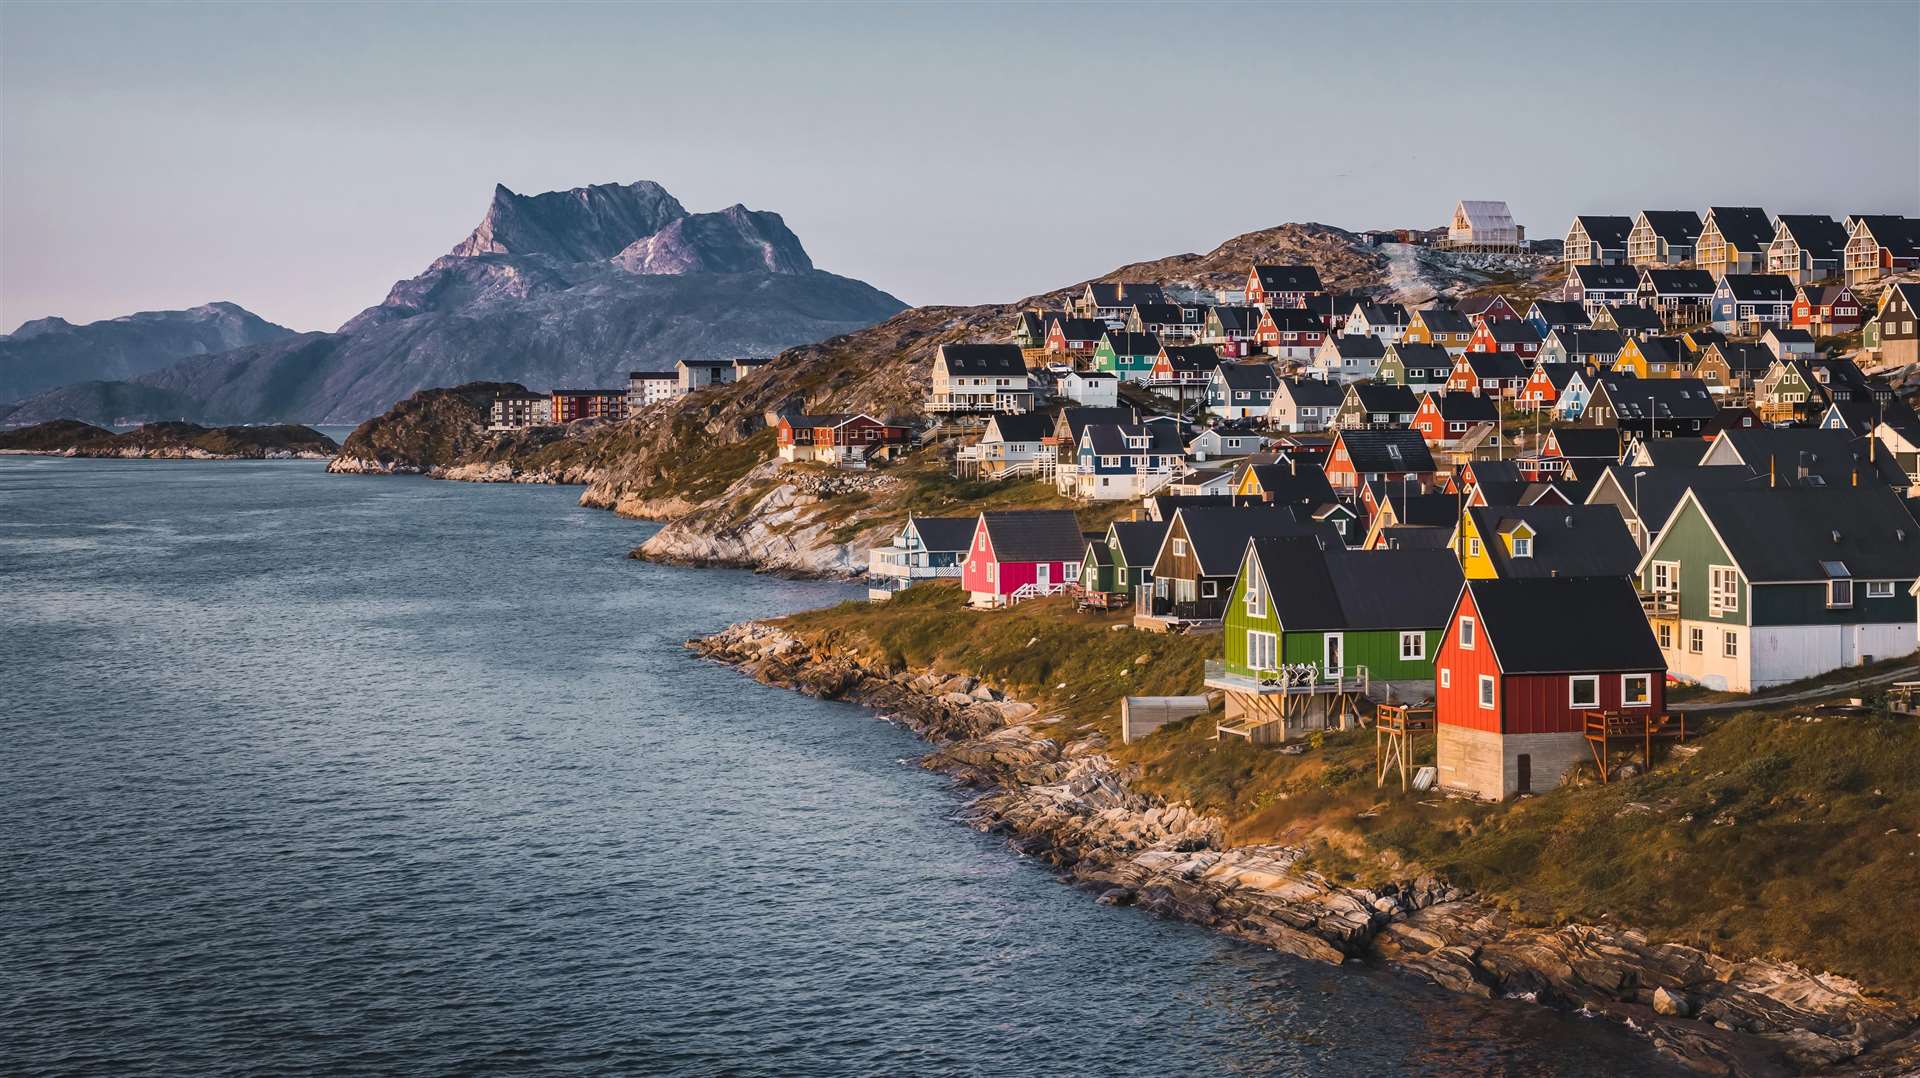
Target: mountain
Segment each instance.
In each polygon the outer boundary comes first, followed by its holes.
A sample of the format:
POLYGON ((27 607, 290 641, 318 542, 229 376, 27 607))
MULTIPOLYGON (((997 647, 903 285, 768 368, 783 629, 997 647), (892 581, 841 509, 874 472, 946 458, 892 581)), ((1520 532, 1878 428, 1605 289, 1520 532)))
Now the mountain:
POLYGON ((677 359, 764 355, 872 325, 904 309, 901 301, 862 282, 819 270, 779 215, 737 205, 714 213, 691 213, 657 183, 643 181, 527 196, 497 186, 482 220, 466 239, 331 334, 308 334, 180 362, 111 386, 55 391, 0 414, 0 423, 21 424, 62 417, 104 421, 146 418, 142 413, 73 411, 91 403, 140 404, 141 395, 158 389, 156 418, 189 418, 204 422, 350 422, 371 416, 422 388, 480 381, 516 382, 537 388, 624 385, 627 370, 668 370, 677 359))
POLYGON ((55 316, 24 322, 14 333, 0 336, 0 403, 20 400, 51 388, 86 381, 130 379, 157 370, 185 357, 213 353, 293 337, 294 331, 267 321, 230 302, 216 302, 186 310, 152 311, 77 326, 55 316))

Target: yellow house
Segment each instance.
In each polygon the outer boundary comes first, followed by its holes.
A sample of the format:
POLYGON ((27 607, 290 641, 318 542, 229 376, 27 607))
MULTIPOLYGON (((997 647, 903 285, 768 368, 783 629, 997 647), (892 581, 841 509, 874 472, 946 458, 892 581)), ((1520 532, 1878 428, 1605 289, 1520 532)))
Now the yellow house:
POLYGON ((1537 532, 1525 521, 1509 517, 1498 524, 1491 536, 1483 536, 1480 523, 1476 519, 1477 514, 1470 512, 1462 516, 1452 546, 1461 561, 1463 573, 1468 580, 1495 579, 1500 575, 1487 546, 1489 542, 1499 542, 1508 558, 1530 558, 1537 532))
POLYGON ((1686 372, 1681 346, 1676 339, 1661 337, 1629 338, 1616 358, 1611 370, 1616 373, 1630 373, 1640 378, 1673 378, 1685 376, 1686 372))
POLYGON ((1465 317, 1455 310, 1435 308, 1413 312, 1403 338, 1404 342, 1437 345, 1456 356, 1465 354, 1473 336, 1473 327, 1465 317))

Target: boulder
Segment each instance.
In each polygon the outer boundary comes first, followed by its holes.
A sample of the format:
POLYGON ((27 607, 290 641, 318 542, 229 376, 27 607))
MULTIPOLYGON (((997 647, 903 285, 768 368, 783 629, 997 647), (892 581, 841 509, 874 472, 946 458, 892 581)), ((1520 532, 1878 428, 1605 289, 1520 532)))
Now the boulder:
POLYGON ((1691 1000, 1681 993, 1661 986, 1653 991, 1652 1006, 1657 1014, 1674 1017, 1688 1017, 1692 1012, 1693 1008, 1691 1000))

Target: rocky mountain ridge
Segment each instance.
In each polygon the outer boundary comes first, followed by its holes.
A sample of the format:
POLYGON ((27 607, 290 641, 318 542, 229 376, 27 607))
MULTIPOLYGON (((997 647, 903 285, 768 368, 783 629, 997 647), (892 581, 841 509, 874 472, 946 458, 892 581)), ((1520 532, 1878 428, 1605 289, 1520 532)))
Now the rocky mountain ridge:
POLYGON ((120 434, 76 420, 58 420, 12 431, 0 431, 0 454, 133 459, 249 460, 288 459, 319 460, 330 458, 339 448, 333 440, 309 427, 290 425, 209 428, 189 423, 169 422, 151 423, 120 434))
POLYGON ((73 383, 131 379, 165 367, 184 358, 288 339, 296 335, 294 330, 269 322, 231 302, 218 301, 187 309, 150 311, 78 325, 56 316, 29 320, 11 334, 0 335, 0 405, 73 383))
POLYGON ((382 302, 358 314, 333 334, 311 334, 201 358, 80 391, 58 390, 17 404, 0 422, 20 424, 65 417, 105 421, 160 415, 214 421, 354 421, 377 414, 418 389, 482 380, 512 381, 544 388, 623 384, 627 370, 665 370, 678 359, 762 355, 870 325, 903 309, 901 302, 865 283, 818 270, 779 215, 735 206, 713 213, 691 214, 658 184, 644 182, 523 196, 498 186, 484 218, 467 238, 417 276, 395 283, 382 302))

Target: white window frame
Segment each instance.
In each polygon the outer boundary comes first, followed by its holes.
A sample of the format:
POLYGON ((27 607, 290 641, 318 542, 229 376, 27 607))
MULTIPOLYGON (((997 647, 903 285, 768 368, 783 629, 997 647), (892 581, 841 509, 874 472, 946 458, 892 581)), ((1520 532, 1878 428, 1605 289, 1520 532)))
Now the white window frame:
POLYGON ((1187 545, 1185 540, 1176 538, 1171 541, 1171 548, 1173 556, 1182 557, 1186 555, 1187 551, 1187 545))
POLYGON ((1264 618, 1266 614, 1265 596, 1260 586, 1260 578, 1258 572, 1249 572, 1247 579, 1247 586, 1245 598, 1245 606, 1248 617, 1264 618))
POLYGON ((1458 621, 1456 637, 1460 648, 1464 650, 1474 650, 1477 640, 1477 634, 1475 620, 1471 617, 1460 617, 1458 621))
POLYGON ((1722 657, 1729 659, 1739 659, 1739 635, 1731 629, 1722 631, 1722 657))
POLYGON ((1687 639, 1687 653, 1692 654, 1704 654, 1704 626, 1695 625, 1688 628, 1687 639))
POLYGON ((1208 579, 1203 579, 1200 583, 1200 596, 1203 598, 1211 598, 1218 597, 1217 588, 1217 584, 1214 580, 1208 579))
POLYGON ((1621 674, 1620 688, 1622 708, 1651 708, 1652 674, 1648 673, 1621 674), (1629 684, 1637 683, 1642 686, 1641 693, 1642 699, 1637 703, 1632 701, 1629 690, 1629 684))
POLYGON ((1516 534, 1513 538, 1513 558, 1530 558, 1532 554, 1532 538, 1516 534))
POLYGON ((1399 656, 1402 661, 1420 661, 1426 659, 1426 643, 1424 631, 1402 631, 1399 635, 1399 656))
POLYGON ((1278 669, 1278 638, 1276 634, 1257 630, 1249 630, 1246 635, 1247 667, 1255 672, 1274 671, 1278 669), (1266 659, 1264 666, 1259 660, 1266 659))
POLYGON ((1663 621, 1657 625, 1658 646, 1663 650, 1672 650, 1674 646, 1673 626, 1671 622, 1663 621))
POLYGON ((1478 557, 1482 553, 1480 540, 1475 537, 1469 537, 1467 541, 1468 553, 1470 557, 1478 557))
POLYGON ((1569 707, 1577 709, 1598 709, 1600 705, 1599 678, 1597 675, 1581 675, 1569 677, 1569 707), (1590 702, 1582 702, 1578 690, 1584 686, 1590 691, 1590 702))
POLYGON ((1439 683, 1441 688, 1450 688, 1450 669, 1442 667, 1439 671, 1439 683))
POLYGON ((1737 612, 1739 608, 1738 601, 1738 570, 1731 566, 1710 565, 1708 571, 1709 594, 1709 614, 1715 616, 1737 612))
MULTIPOLYGON (((1658 593, 1671 593, 1678 590, 1679 572, 1679 563, 1675 561, 1653 561, 1651 565, 1650 579, 1651 591, 1658 593)), ((1637 528, 1637 522, 1631 522, 1631 526, 1637 528)))
POLYGON ((1497 693, 1496 678, 1492 675, 1481 674, 1478 679, 1478 691, 1477 702, 1480 709, 1487 710, 1495 710, 1497 703, 1497 693))
POLYGON ((1865 597, 1869 599, 1888 598, 1895 597, 1895 581, 1866 581, 1865 586, 1865 597))

